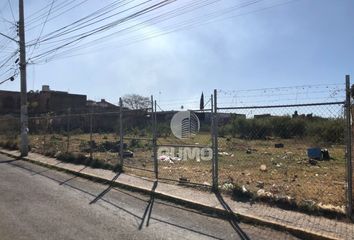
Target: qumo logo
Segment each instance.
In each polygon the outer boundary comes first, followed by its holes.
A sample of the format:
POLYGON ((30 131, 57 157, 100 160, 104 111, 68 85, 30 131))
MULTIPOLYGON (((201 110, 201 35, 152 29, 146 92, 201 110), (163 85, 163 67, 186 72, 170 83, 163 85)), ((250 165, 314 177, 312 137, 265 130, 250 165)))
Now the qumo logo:
POLYGON ((171 147, 159 147, 158 152, 158 156, 163 159, 166 160, 175 161, 179 161, 196 160, 197 162, 204 161, 208 161, 212 160, 213 154, 213 152, 211 148, 205 147, 201 148, 197 147, 179 147, 175 148, 171 147))
POLYGON ((184 139, 189 138, 195 135, 199 132, 200 128, 200 122, 196 114, 190 111, 180 111, 182 112, 177 112, 172 118, 171 120, 170 127, 174 136, 175 136, 180 139, 184 139))

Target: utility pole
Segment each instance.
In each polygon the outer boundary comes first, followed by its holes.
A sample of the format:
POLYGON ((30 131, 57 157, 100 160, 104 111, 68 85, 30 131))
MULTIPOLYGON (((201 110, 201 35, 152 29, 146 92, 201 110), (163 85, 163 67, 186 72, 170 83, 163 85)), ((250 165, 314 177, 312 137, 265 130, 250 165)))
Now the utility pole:
POLYGON ((28 156, 28 119, 27 96, 27 90, 26 67, 26 55, 25 38, 24 15, 24 5, 23 0, 19 0, 19 20, 18 24, 19 36, 20 60, 19 67, 20 65, 21 91, 21 117, 20 115, 21 121, 21 142, 20 146, 21 156, 28 156))

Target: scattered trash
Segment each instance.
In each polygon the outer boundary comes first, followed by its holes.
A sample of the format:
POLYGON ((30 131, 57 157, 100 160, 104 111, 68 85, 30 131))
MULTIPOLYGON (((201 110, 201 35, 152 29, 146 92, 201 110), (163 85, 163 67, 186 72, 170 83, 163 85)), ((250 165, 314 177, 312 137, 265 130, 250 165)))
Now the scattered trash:
POLYGON ((345 212, 346 207, 344 206, 336 206, 329 204, 324 204, 320 202, 320 203, 317 204, 317 206, 323 210, 327 210, 334 211, 342 213, 346 213, 345 212))
POLYGON ((211 184, 207 182, 203 182, 203 185, 211 186, 211 184))
POLYGON ((190 182, 190 180, 184 177, 180 177, 179 180, 179 184, 185 184, 190 182))
POLYGON ((322 155, 322 159, 325 160, 330 160, 330 157, 328 149, 321 149, 322 155))
POLYGON ((163 161, 165 161, 171 164, 175 164, 174 163, 171 158, 170 156, 162 155, 158 157, 158 160, 163 161))
POLYGON ((317 160, 315 159, 310 158, 309 161, 310 164, 313 165, 317 165, 317 160))
POLYGON ((252 154, 251 149, 247 149, 246 152, 247 154, 251 154, 251 152, 252 154))
POLYGON ((170 160, 170 157, 165 155, 162 155, 158 157, 159 160, 164 161, 170 160))
POLYGON ((276 166, 277 168, 278 166, 278 168, 282 166, 282 164, 281 163, 277 163, 276 166))
POLYGON ((260 181, 257 181, 256 187, 263 189, 264 187, 264 182, 260 181))
POLYGON ((222 155, 229 156, 230 154, 226 152, 219 152, 219 155, 224 156, 222 155))
POLYGON ((179 157, 171 157, 169 158, 173 161, 180 161, 183 160, 179 157))
POLYGON ((224 183, 221 188, 224 190, 229 191, 229 190, 233 190, 234 189, 234 185, 231 183, 224 183))
POLYGON ((267 170, 267 169, 266 165, 262 164, 260 167, 260 169, 262 172, 266 172, 267 170))
POLYGON ((272 198, 273 196, 273 194, 264 190, 265 189, 259 189, 257 192, 257 196, 261 198, 267 197, 268 198, 272 198))
POLYGON ((307 154, 310 159, 321 160, 322 160, 322 152, 320 148, 308 148, 307 150, 307 154))
POLYGON ((243 194, 244 193, 248 192, 248 191, 243 184, 242 189, 243 194))
POLYGON ((276 149, 277 148, 284 148, 284 144, 282 143, 278 143, 274 145, 276 149))
POLYGON ((128 150, 127 151, 123 151, 123 158, 129 158, 134 156, 133 152, 128 150))
POLYGON ((276 194, 275 199, 277 202, 287 203, 290 203, 295 200, 295 199, 290 196, 286 195, 279 196, 277 195, 276 194))

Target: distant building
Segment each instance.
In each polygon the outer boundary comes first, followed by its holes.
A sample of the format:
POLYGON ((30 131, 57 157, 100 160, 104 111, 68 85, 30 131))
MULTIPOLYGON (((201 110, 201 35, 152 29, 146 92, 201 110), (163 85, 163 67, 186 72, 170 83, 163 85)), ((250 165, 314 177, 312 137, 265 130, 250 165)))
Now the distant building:
MULTIPOLYGON (((58 113, 66 112, 69 109, 76 112, 81 112, 86 111, 86 105, 87 99, 86 95, 75 94, 71 94, 67 92, 50 90, 49 86, 43 85, 41 91, 37 92, 32 91, 28 92, 28 108, 29 114, 38 114, 51 112, 58 113)), ((0 91, 0 114, 20 114, 20 92, 10 91, 0 91)))
POLYGON ((258 115, 254 115, 255 120, 256 119, 267 118, 271 117, 271 114, 260 114, 258 115))
MULTIPOLYGON (((100 112, 115 111, 119 110, 119 106, 113 104, 108 102, 104 99, 100 99, 102 100, 98 102, 92 100, 88 100, 86 103, 87 108, 94 111, 95 112, 100 112)), ((126 109, 128 108, 123 108, 126 109)))

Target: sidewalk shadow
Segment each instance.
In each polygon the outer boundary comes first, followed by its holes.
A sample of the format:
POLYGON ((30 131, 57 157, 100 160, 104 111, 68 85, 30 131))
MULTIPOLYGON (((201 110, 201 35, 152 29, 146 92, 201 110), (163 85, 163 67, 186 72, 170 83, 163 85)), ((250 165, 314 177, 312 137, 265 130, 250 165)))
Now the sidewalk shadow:
POLYGON ((15 159, 10 160, 0 161, 0 164, 6 163, 10 163, 21 160, 21 158, 20 157, 16 157, 15 159))
MULTIPOLYGON (((37 175, 41 173, 42 173, 46 172, 50 170, 50 168, 47 169, 40 172, 33 173, 32 176, 37 175)), ((52 166, 56 166, 60 164, 62 162, 59 162, 55 164, 52 166)))
POLYGON ((216 191, 214 192, 216 197, 222 206, 228 213, 228 220, 230 224, 242 240, 250 240, 250 238, 242 229, 239 225, 240 222, 238 218, 235 213, 234 213, 230 207, 225 201, 219 191, 216 191))
MULTIPOLYGON (((224 239, 219 237, 208 234, 198 230, 175 223, 161 219, 152 217, 151 216, 152 207, 155 200, 155 196, 156 195, 152 194, 148 203, 147 211, 146 209, 143 217, 141 217, 136 213, 121 206, 116 203, 102 197, 101 196, 101 201, 102 201, 135 218, 137 228, 140 221, 141 221, 140 225, 142 226, 145 218, 147 214, 148 218, 156 221, 162 223, 175 227, 188 231, 196 233, 206 237, 219 240, 224 239), (150 210, 148 214, 148 210, 150 210)), ((8 163, 14 167, 20 168, 29 172, 33 177, 33 173, 37 174, 42 177, 44 177, 60 184, 63 182, 51 176, 47 175, 41 171, 36 171, 28 167, 19 165, 15 163, 8 163)), ((73 185, 66 182, 61 185, 63 185, 93 197, 98 197, 87 190, 73 185)), ((152 188, 155 192, 157 185, 157 181, 152 188)), ((145 199, 139 199, 143 202, 147 202, 145 199)), ((115 177, 117 179, 120 173, 119 172, 115 177)), ((117 190, 114 187, 110 189, 117 190)), ((159 203, 159 201, 156 202, 159 203)))
POLYGON ((118 172, 112 179, 109 184, 108 188, 103 191, 98 195, 97 195, 95 199, 94 199, 88 204, 93 204, 95 203, 111 190, 114 186, 114 183, 117 178, 118 178, 121 173, 122 172, 118 172))
MULTIPOLYGON (((24 166, 18 165, 14 163, 8 163, 14 167, 16 167, 27 171, 30 173, 35 173, 41 176, 58 183, 60 184, 62 182, 52 177, 42 173, 43 172, 38 172, 24 166)), ((105 199, 100 199, 104 202, 111 205, 111 206, 115 207, 120 210, 134 217, 138 220, 142 219, 141 218, 141 217, 131 211, 127 210, 128 209, 123 208, 117 204, 105 199)), ((95 195, 90 192, 86 190, 75 186, 70 184, 71 183, 65 183, 61 185, 63 185, 69 187, 73 189, 81 192, 93 197, 97 197, 95 195)))
POLYGON ((143 226, 145 219, 146 219, 146 224, 147 228, 149 226, 149 222, 151 217, 152 209, 154 204, 155 196, 155 191, 157 187, 159 181, 155 180, 152 188, 151 191, 150 199, 146 208, 143 215, 141 223, 139 227, 139 230, 141 230, 143 226), (145 218, 147 217, 147 219, 145 218))
MULTIPOLYGON (((59 185, 62 185, 78 177, 78 175, 76 175, 64 181, 59 183, 59 185)), ((83 170, 87 168, 87 166, 84 167, 77 172, 79 173, 83 171, 83 170)))

